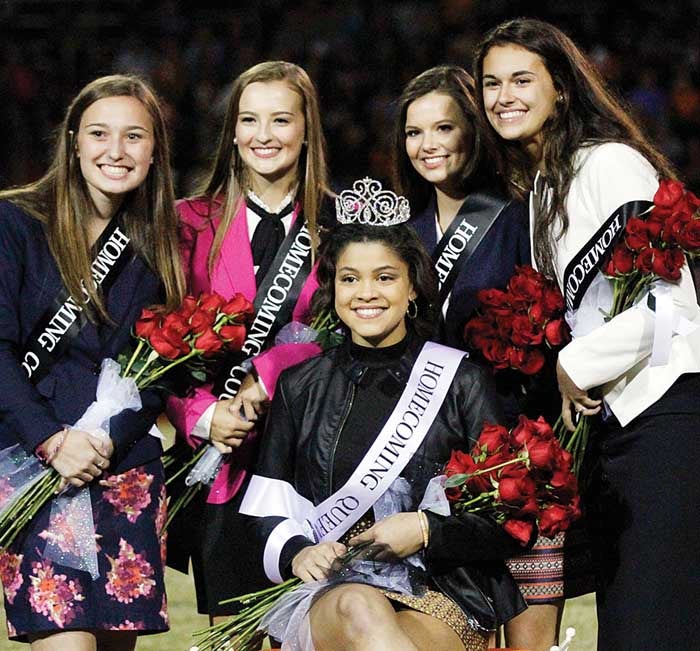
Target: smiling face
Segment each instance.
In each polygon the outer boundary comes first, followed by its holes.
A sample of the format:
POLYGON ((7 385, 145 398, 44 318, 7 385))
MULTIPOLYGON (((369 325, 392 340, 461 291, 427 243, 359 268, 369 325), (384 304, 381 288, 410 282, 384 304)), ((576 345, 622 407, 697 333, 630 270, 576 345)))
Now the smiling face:
POLYGON ((297 180, 298 163, 305 135, 305 121, 301 96, 290 88, 285 81, 272 81, 268 82, 254 82, 247 85, 241 94, 235 132, 238 151, 247 173, 247 177, 254 191, 260 193, 270 184, 279 182, 289 189, 297 180))
POLYGON ((557 93, 551 76, 540 56, 524 48, 514 45, 493 46, 483 59, 483 86, 482 90, 486 116, 497 133, 506 140, 515 140, 521 143, 536 164, 541 164, 543 129, 544 124, 554 113, 556 109, 557 93))
POLYGON ((359 345, 370 347, 386 347, 400 342, 406 335, 406 313, 409 301, 415 299, 416 295, 409 277, 408 265, 390 248, 380 242, 354 242, 347 245, 338 257, 334 283, 335 311, 351 332, 352 341, 359 345))
POLYGON ((102 217, 111 217, 126 194, 140 186, 147 177, 152 161, 154 146, 153 123, 147 110, 139 100, 130 96, 115 96, 100 99, 92 103, 82 114, 76 140, 76 152, 79 158, 81 172, 87 184, 90 195, 102 217))
POLYGON ((461 175, 471 151, 472 130, 455 100, 447 94, 433 91, 409 103, 407 107, 405 125, 405 145, 407 155, 417 173, 426 180, 451 196, 461 185, 461 175))

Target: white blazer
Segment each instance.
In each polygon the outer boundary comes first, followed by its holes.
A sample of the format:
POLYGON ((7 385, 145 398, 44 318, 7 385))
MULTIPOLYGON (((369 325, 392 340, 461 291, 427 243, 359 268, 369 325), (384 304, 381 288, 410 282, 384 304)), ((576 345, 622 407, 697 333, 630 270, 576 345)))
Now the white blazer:
MULTIPOLYGON (((654 334, 654 314, 646 309, 631 308, 585 335, 575 338, 560 352, 559 361, 574 382, 583 390, 600 387, 606 403, 623 426, 660 398, 682 373, 700 372, 700 327, 688 335, 673 334, 668 362, 660 367, 649 364, 654 334)), ((655 170, 641 154, 629 146, 618 143, 607 143, 581 148, 576 155, 576 171, 566 201, 569 223, 567 233, 556 242, 555 270, 562 291, 564 272, 569 263, 613 212, 625 203, 636 200, 652 200, 658 186, 658 178, 655 170)), ((671 296, 674 309, 678 315, 700 326, 700 312, 690 271, 686 263, 682 270, 681 280, 672 284, 671 296)), ((533 222, 533 202, 531 196, 530 207, 531 234, 533 222)))

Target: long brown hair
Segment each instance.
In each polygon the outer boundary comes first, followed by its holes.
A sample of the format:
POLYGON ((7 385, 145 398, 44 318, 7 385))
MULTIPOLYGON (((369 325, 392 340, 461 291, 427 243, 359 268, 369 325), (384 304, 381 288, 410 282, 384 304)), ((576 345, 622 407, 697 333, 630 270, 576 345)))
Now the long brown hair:
MULTIPOLYGON (((543 161, 547 184, 551 191, 551 199, 538 206, 534 223, 534 256, 540 270, 548 276, 554 278, 553 254, 555 242, 568 231, 569 221, 566 209, 566 198, 574 175, 577 150, 583 146, 607 142, 618 142, 626 144, 640 152, 662 176, 672 178, 675 174, 670 163, 644 136, 620 100, 606 85, 598 71, 567 35, 551 24, 535 19, 519 18, 502 23, 488 32, 477 48, 474 60, 474 75, 480 92, 476 96, 482 111, 485 115, 483 96, 483 62, 490 49, 497 46, 516 45, 539 56, 551 76, 555 89, 560 96, 554 113, 543 126, 543 161)), ((516 194, 532 187, 535 171, 533 164, 518 143, 500 140, 499 144, 505 154, 503 174, 514 184, 516 194)))
POLYGON ((92 277, 87 216, 99 215, 80 169, 75 142, 83 113, 93 103, 104 98, 124 96, 137 98, 147 111, 153 123, 154 139, 153 163, 144 182, 125 197, 120 209, 125 228, 135 250, 161 279, 164 285, 168 307, 177 308, 184 294, 184 280, 181 269, 177 239, 177 216, 175 212, 168 139, 165 121, 154 93, 140 78, 130 75, 114 75, 98 78, 84 87, 70 105, 59 130, 53 159, 46 174, 36 182, 21 187, 0 192, 0 198, 9 200, 46 224, 47 240, 58 267, 64 286, 76 302, 85 306, 88 316, 109 320, 103 298, 92 277), (84 297, 83 286, 89 297, 84 297))
POLYGON ((299 176, 299 192, 303 214, 306 220, 315 246, 317 242, 318 217, 323 199, 328 193, 325 145, 321 124, 317 91, 307 73, 297 65, 282 61, 268 61, 253 66, 237 77, 233 84, 216 155, 209 177, 198 194, 209 199, 209 215, 212 216, 213 203, 223 195, 223 204, 221 208, 221 218, 209 256, 209 267, 211 271, 219 254, 224 237, 241 205, 243 192, 247 185, 244 165, 234 141, 241 94, 250 83, 258 82, 285 81, 290 89, 301 96, 305 121, 305 142, 298 164, 299 176))
POLYGON ((392 177, 394 188, 398 193, 408 198, 414 212, 421 210, 426 206, 433 193, 433 186, 415 170, 406 152, 406 140, 405 129, 408 107, 416 100, 432 92, 437 92, 448 96, 457 104, 470 130, 469 135, 471 152, 468 160, 461 172, 461 181, 466 194, 468 184, 481 183, 488 179, 493 183, 495 179, 495 166, 487 160, 487 153, 490 149, 484 141, 484 135, 490 133, 484 123, 483 115, 476 104, 474 82, 471 76, 463 68, 453 65, 441 65, 425 71, 413 79, 406 85, 397 101, 392 140, 392 177))

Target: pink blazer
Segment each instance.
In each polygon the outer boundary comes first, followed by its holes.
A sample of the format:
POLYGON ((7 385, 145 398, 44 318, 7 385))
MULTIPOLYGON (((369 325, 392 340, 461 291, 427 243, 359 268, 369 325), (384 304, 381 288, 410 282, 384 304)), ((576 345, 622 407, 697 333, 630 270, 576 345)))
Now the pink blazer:
MULTIPOLYGON (((238 291, 253 302, 257 290, 244 204, 234 219, 223 241, 220 253, 211 275, 208 271, 208 258, 219 221, 217 217, 210 220, 208 216, 208 200, 178 200, 177 207, 180 219, 180 246, 187 282, 188 292, 196 296, 201 292, 214 291, 229 299, 238 291)), ((315 344, 285 344, 271 347, 256 357, 253 362, 264 385, 272 398, 279 374, 285 369, 319 353, 321 348, 315 344)), ((182 436, 195 448, 202 440, 191 436, 192 430, 203 413, 217 398, 211 393, 212 385, 205 385, 194 390, 194 394, 186 398, 170 397, 167 406, 167 413, 178 434, 182 436)), ((214 504, 225 503, 235 495, 245 478, 249 464, 245 451, 251 448, 243 445, 243 452, 230 454, 212 485, 207 501, 214 504)), ((293 312, 292 320, 309 322, 311 297, 318 286, 314 268, 303 287, 293 312)), ((294 213, 294 220, 298 215, 298 206, 294 213)))

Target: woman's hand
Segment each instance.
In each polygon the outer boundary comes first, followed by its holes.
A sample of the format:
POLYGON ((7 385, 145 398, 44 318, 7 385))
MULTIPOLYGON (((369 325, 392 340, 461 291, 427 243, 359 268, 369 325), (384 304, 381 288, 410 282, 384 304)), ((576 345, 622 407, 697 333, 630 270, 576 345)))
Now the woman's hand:
POLYGON ((574 431, 575 425, 572 415, 572 408, 579 414, 587 416, 591 416, 597 414, 601 409, 601 400, 596 400, 589 397, 587 391, 581 389, 577 386, 566 372, 557 360, 556 370, 559 389, 562 397, 562 418, 566 428, 570 431, 574 431))
POLYGON ((330 571, 332 565, 335 560, 346 553, 347 549, 343 544, 336 542, 324 542, 312 546, 306 547, 295 556, 292 562, 292 570, 293 574, 306 583, 317 580, 321 580, 327 577, 330 571))
POLYGON ((225 454, 240 446, 250 430, 255 426, 255 419, 249 420, 242 416, 240 399, 236 398, 217 401, 210 428, 210 440, 221 453, 225 454))
MULTIPOLYGON (((63 478, 60 489, 69 483, 77 487, 81 487, 101 475, 103 471, 109 467, 109 459, 113 451, 113 445, 110 439, 103 439, 81 430, 69 429, 51 461, 51 465, 63 478)), ((61 431, 48 439, 44 444, 44 449, 51 450, 57 438, 64 435, 61 431)))
POLYGON ((369 541, 383 549, 374 557, 380 560, 388 560, 407 557, 423 548, 423 536, 420 521, 420 515, 416 512, 407 512, 392 515, 378 522, 365 532, 351 539, 348 544, 355 546, 369 541))
POLYGON ((245 377, 237 394, 234 400, 239 401, 248 420, 255 420, 258 416, 263 414, 268 410, 269 406, 268 396, 260 381, 255 379, 256 378, 250 373, 245 377))

